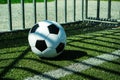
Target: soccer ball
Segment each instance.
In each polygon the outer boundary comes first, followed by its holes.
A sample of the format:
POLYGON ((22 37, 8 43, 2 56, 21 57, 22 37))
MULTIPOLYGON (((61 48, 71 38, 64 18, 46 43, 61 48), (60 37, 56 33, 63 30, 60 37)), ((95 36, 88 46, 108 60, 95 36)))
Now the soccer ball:
POLYGON ((51 58, 54 57, 58 56, 63 51, 65 46, 66 46, 66 34, 63 27, 59 24, 57 22, 46 20, 39 22, 34 25, 30 30, 28 36, 28 41, 32 51, 34 53, 41 57, 51 58))

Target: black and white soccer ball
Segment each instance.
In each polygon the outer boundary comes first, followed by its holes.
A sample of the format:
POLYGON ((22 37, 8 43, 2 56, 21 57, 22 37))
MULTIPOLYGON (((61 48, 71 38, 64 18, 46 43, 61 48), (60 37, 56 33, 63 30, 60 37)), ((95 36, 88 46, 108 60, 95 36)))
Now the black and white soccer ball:
POLYGON ((59 24, 58 23, 53 21, 45 20, 46 21, 42 21, 37 23, 30 29, 28 37, 28 41, 32 51, 34 53, 41 57, 51 58, 54 57, 58 56, 64 49, 66 45, 66 34, 63 27, 59 24))

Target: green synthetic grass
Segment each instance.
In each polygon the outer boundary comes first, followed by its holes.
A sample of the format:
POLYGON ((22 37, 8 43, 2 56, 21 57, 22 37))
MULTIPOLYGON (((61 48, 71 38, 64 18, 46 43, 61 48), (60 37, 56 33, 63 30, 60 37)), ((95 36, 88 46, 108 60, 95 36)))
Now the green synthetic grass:
POLYGON ((118 59, 108 62, 106 62, 102 64, 97 66, 93 66, 93 68, 88 69, 81 72, 78 74, 82 74, 80 75, 74 75, 76 74, 65 76, 67 77, 60 78, 60 80, 119 80, 120 78, 119 73, 120 75, 120 70, 119 72, 120 68, 120 59, 118 59))
MULTIPOLYGON (((11 0, 11 3, 20 3, 21 0, 11 0)), ((7 2, 7 0, 0 0, 0 4, 6 4, 7 2)), ((25 3, 32 3, 34 1, 32 0, 24 0, 25 3)), ((36 0, 36 2, 44 2, 44 0, 36 0)), ((50 2, 55 0, 46 0, 49 2, 50 2)))
MULTIPOLYGON (((18 80, 22 80, 26 78, 27 77, 33 76, 38 74, 41 75, 43 74, 41 73, 47 72, 51 70, 53 70, 64 67, 79 61, 82 61, 91 57, 97 56, 102 54, 112 52, 120 48, 120 28, 111 29, 99 31, 86 31, 86 29, 81 30, 83 29, 82 28, 76 27, 76 29, 73 27, 67 27, 69 28, 65 28, 67 35, 67 45, 64 52, 59 56, 53 59, 44 59, 40 58, 33 53, 30 49, 27 39, 28 31, 21 33, 19 32, 14 34, 14 33, 7 35, 8 34, 0 35, 0 78, 5 79, 18 80)), ((81 74, 78 75, 74 74, 66 76, 62 78, 59 79, 64 80, 72 80, 70 79, 78 80, 83 79, 87 80, 88 79, 92 79, 99 78, 111 80, 112 79, 119 80, 119 76, 116 72, 120 73, 118 70, 119 70, 120 59, 116 59, 114 63, 109 62, 103 63, 105 64, 99 65, 96 69, 96 67, 91 68, 88 70, 82 71, 81 74), (116 73, 116 74, 114 73, 115 71, 116 73)))

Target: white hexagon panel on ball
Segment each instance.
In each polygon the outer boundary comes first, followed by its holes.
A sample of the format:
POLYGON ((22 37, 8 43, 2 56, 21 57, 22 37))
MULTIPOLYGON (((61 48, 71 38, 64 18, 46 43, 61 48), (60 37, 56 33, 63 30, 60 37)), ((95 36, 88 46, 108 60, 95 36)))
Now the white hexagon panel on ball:
POLYGON ((52 58, 57 56, 62 53, 66 45, 66 34, 64 29, 61 25, 54 21, 45 20, 40 22, 39 22, 34 25, 30 30, 28 36, 28 41, 32 51, 34 52, 32 53, 34 53, 41 57, 52 58))

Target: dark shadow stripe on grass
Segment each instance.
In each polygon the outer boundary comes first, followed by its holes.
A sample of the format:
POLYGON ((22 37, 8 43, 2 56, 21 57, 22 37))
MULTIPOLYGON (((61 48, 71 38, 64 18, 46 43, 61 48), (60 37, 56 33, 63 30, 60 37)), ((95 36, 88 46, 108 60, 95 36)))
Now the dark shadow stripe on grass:
POLYGON ((21 53, 21 55, 20 55, 11 63, 2 70, 4 71, 1 71, 0 76, 0 77, 4 77, 7 73, 8 72, 15 66, 13 65, 16 65, 26 54, 30 51, 30 47, 29 46, 26 50, 21 53))

